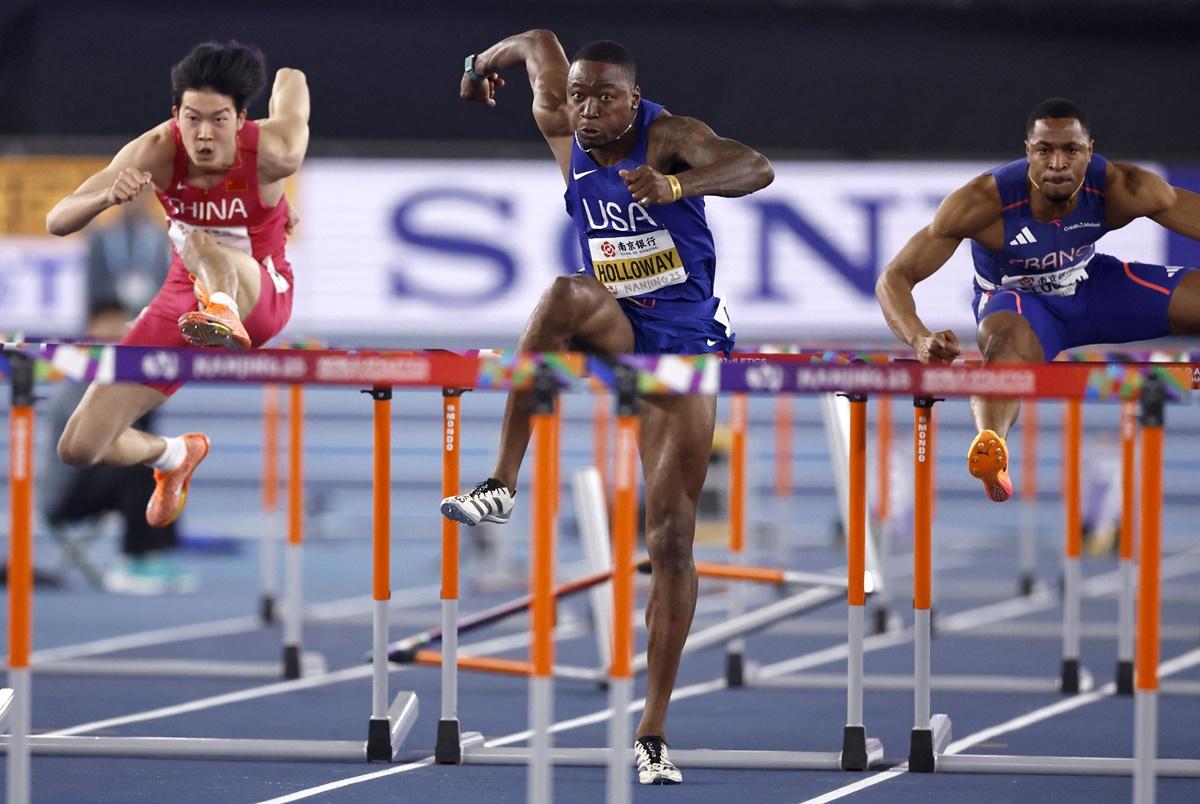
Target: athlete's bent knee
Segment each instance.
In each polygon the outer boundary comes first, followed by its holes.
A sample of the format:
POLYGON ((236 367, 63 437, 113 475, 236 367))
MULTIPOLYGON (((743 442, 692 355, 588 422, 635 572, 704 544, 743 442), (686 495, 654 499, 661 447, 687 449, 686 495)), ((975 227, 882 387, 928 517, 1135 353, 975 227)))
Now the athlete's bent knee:
POLYGON ((654 574, 670 576, 683 576, 694 572, 692 544, 694 534, 691 519, 680 516, 671 516, 665 521, 649 526, 646 539, 647 549, 654 574))
POLYGON ((557 276, 547 290, 547 299, 551 305, 546 312, 556 321, 573 321, 595 309, 597 301, 597 288, 603 289, 587 276, 557 276))
POLYGON ((1039 362, 1041 358, 1041 347, 1029 326, 1020 319, 1016 321, 1003 321, 997 315, 985 319, 981 322, 978 340, 985 362, 1039 362))
POLYGON ((102 453, 94 447, 74 435, 72 428, 68 427, 59 439, 57 446, 57 453, 60 460, 71 467, 86 468, 94 465, 99 462, 102 453))

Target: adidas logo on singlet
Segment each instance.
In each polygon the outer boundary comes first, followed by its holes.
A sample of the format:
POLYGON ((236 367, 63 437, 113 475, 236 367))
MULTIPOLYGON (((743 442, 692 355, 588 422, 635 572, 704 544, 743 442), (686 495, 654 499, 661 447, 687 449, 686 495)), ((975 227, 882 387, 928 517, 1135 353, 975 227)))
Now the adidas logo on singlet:
POLYGON ((1008 242, 1010 246, 1033 244, 1037 242, 1035 237, 1026 226, 1017 234, 1015 238, 1008 242))

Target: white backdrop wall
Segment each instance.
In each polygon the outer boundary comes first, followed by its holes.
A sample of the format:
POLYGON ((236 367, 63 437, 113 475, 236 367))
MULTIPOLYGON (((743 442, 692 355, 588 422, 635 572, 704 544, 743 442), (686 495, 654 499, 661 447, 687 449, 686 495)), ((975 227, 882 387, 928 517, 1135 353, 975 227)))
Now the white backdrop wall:
MULTIPOLYGON (((296 273, 297 298, 289 335, 365 345, 402 341, 414 346, 473 345, 482 347, 512 344, 541 291, 555 275, 579 268, 579 247, 564 209, 562 177, 548 156, 547 161, 312 160, 302 169, 297 196, 301 225, 288 251, 296 273)), ((793 341, 889 336, 872 294, 875 277, 912 234, 928 223, 942 197, 990 165, 978 163, 784 163, 775 163, 776 180, 768 189, 741 199, 709 198, 708 208, 718 252, 717 291, 726 298, 740 342, 793 341)), ((81 318, 82 236, 60 240, 37 238, 0 240, 0 331, 24 330, 50 335, 73 335, 81 318)), ((965 243, 939 273, 917 288, 918 311, 932 328, 955 327, 966 342, 972 330, 969 248, 965 243)), ((1105 236, 1100 249, 1126 259, 1163 263, 1168 249, 1165 231, 1147 220, 1105 236)))

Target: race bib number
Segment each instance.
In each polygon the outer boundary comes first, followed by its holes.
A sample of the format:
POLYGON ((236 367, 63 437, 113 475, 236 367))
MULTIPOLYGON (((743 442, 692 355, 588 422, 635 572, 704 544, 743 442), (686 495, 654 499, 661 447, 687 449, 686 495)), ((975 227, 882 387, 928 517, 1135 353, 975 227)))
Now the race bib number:
POLYGON ((219 244, 247 253, 252 255, 252 245, 247 226, 200 226, 191 224, 171 218, 169 230, 170 238, 177 252, 182 253, 187 236, 193 232, 202 232, 209 235, 219 244))
POLYGON ((1004 276, 1001 281, 1001 287, 1006 290, 1017 290, 1037 295, 1060 296, 1070 296, 1075 294, 1078 285, 1087 279, 1088 275, 1085 265, 1076 265, 1058 271, 1034 275, 1004 276))
POLYGON ((595 237, 588 240, 594 276, 617 298, 622 298, 643 295, 666 286, 685 283, 688 276, 669 231, 658 230, 650 233, 620 237, 595 237))

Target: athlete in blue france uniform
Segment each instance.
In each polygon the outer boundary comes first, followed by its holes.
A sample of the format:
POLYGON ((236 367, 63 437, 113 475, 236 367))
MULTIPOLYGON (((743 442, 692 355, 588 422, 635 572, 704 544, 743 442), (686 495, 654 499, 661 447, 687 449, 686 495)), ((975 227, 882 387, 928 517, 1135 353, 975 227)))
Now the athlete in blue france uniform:
MULTIPOLYGON (((713 295, 714 245, 704 214, 703 195, 742 196, 767 186, 774 174, 765 157, 737 142, 722 138, 698 120, 672 115, 640 96, 633 57, 622 45, 604 40, 588 44, 569 62, 555 35, 548 31, 535 30, 509 37, 466 60, 460 97, 494 106, 496 92, 505 83, 496 70, 524 64, 533 90, 533 115, 567 182, 566 206, 579 231, 584 267, 580 274, 557 277, 541 297, 518 343, 522 351, 586 350, 615 354, 638 352, 688 354, 731 351, 734 336, 722 302, 713 295)), ((697 502, 707 470, 717 404, 713 396, 659 396, 642 399, 639 445, 646 488, 646 540, 653 571, 646 616, 648 631, 648 687, 635 747, 640 783, 679 783, 683 778, 665 751, 667 707, 695 607, 697 584, 692 552, 697 502)), ((502 426, 500 450, 494 474, 471 492, 442 500, 442 515, 473 525, 481 521, 504 522, 510 517, 518 473, 530 436, 530 396, 516 393, 509 396, 502 426)))
MULTIPOLYGON (((971 239, 978 343, 986 363, 1034 363, 1052 360, 1063 349, 1095 344, 1132 342, 1166 336, 1200 333, 1200 272, 1187 268, 1127 262, 1095 251, 1098 238, 1143 216, 1176 233, 1200 240, 1200 197, 1132 165, 1110 162, 1094 153, 1086 113, 1071 101, 1054 97, 1036 107, 1027 120, 1026 156, 976 178, 944 199, 930 225, 917 233, 888 265, 876 285, 877 297, 890 328, 926 363, 949 362, 959 356, 959 342, 952 331, 931 332, 916 315, 912 287, 940 269, 964 238, 971 239)), ((971 401, 978 434, 968 452, 968 471, 982 482, 990 499, 1003 502, 1012 495, 1006 434, 1018 416, 1020 400, 976 397, 971 401)))

